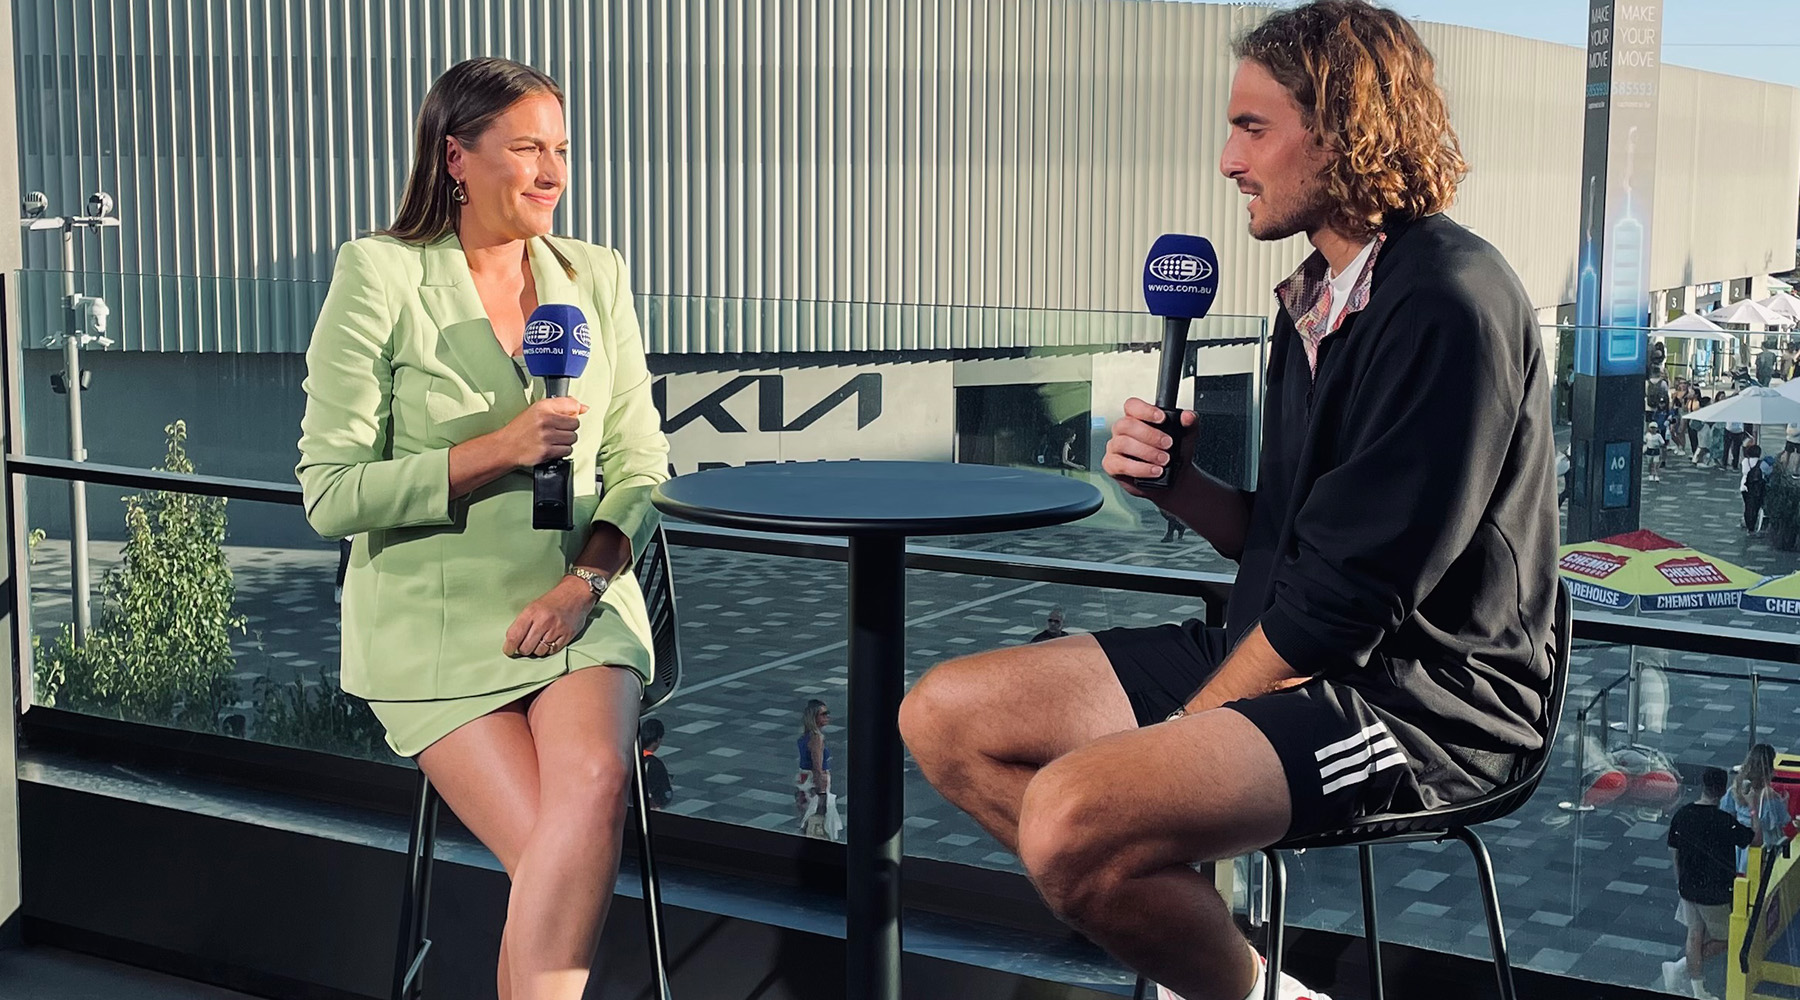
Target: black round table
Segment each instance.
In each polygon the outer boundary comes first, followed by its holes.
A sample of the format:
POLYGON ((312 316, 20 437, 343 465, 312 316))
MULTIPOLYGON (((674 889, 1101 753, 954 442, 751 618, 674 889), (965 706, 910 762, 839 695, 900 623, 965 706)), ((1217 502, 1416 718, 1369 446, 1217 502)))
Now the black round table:
POLYGON ((847 856, 847 997, 898 1000, 900 993, 900 873, 903 808, 902 751, 897 715, 904 692, 905 539, 909 536, 1016 530, 1065 523, 1092 514, 1102 505, 1099 490, 1081 479, 1025 469, 929 462, 829 461, 722 468, 681 476, 656 487, 652 502, 668 515, 704 524, 757 531, 847 536, 849 540, 849 702, 853 721, 847 745, 857 770, 858 788, 849 801, 847 856))

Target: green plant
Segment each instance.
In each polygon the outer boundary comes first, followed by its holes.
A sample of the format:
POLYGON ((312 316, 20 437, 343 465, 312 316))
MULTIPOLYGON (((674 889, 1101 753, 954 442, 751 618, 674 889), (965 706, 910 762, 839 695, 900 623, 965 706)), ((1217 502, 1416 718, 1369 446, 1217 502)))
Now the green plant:
POLYGON ((309 683, 298 678, 282 684, 264 676, 255 681, 253 699, 257 709, 256 736, 260 740, 385 761, 393 756, 384 739, 384 729, 363 700, 347 694, 321 669, 318 683, 309 683))
MULTIPOLYGON (((153 491, 124 497, 126 540, 119 563, 105 573, 99 584, 93 627, 79 646, 68 624, 49 643, 33 636, 37 700, 43 704, 134 720, 219 732, 221 711, 237 701, 231 635, 243 633, 247 618, 234 612, 235 586, 223 547, 226 499, 173 492, 153 491)), ((165 427, 168 450, 161 470, 191 476, 195 468, 186 451, 187 433, 184 420, 165 427)))

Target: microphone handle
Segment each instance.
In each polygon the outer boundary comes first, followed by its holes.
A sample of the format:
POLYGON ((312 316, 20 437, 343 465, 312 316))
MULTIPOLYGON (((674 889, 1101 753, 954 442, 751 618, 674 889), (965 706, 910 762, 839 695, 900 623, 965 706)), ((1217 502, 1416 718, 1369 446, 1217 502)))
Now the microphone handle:
POLYGON ((1164 333, 1155 403, 1162 411, 1162 418, 1156 426, 1171 437, 1170 461, 1157 477, 1136 479, 1139 488, 1166 489, 1172 485, 1179 472, 1184 429, 1181 424, 1178 400, 1180 382, 1184 367, 1187 338, 1192 319, 1187 317, 1164 317, 1164 333))
MULTIPOLYGON (((533 529, 569 531, 573 529, 573 484, 572 461, 566 458, 538 464, 533 470, 533 529)), ((566 376, 545 376, 547 398, 567 397, 570 378, 566 376)))

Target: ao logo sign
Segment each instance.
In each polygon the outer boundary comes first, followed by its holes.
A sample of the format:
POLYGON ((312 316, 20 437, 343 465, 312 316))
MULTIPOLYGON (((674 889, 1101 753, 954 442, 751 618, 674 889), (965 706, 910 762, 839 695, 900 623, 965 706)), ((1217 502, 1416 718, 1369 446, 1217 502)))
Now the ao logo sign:
POLYGON ((1151 274, 1158 279, 1172 283, 1190 283, 1204 281, 1213 276, 1213 268, 1211 264, 1198 256, 1182 253, 1162 255, 1151 261, 1148 268, 1151 274))

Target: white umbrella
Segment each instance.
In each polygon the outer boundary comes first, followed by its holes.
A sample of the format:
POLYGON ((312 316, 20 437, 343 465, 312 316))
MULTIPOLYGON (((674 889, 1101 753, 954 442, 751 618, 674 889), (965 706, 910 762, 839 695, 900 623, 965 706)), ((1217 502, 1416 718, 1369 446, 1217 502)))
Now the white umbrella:
POLYGON ((1746 299, 1714 311, 1706 317, 1716 323, 1758 323, 1771 326, 1784 326, 1793 325, 1794 321, 1752 300, 1746 299))
POLYGON ((1765 307, 1771 312, 1784 318, 1785 322, 1789 325, 1800 323, 1800 298, 1788 292, 1780 292, 1760 300, 1756 300, 1758 305, 1765 307))
MULTIPOLYGON (((1800 400, 1780 390, 1759 386, 1752 386, 1724 400, 1681 415, 1684 419, 1722 423, 1735 422, 1760 425, 1800 423, 1800 400)), ((1796 393, 1800 393, 1800 386, 1795 386, 1796 393)))
POLYGON ((1652 331, 1653 335, 1717 340, 1733 343, 1737 342, 1737 337, 1706 318, 1689 312, 1652 331))

